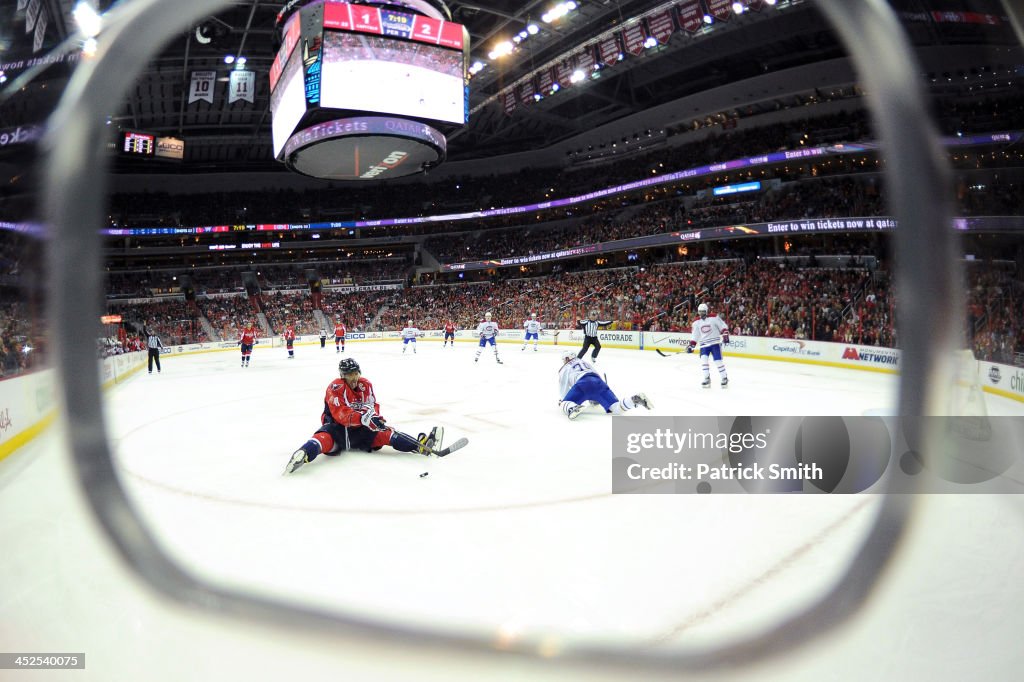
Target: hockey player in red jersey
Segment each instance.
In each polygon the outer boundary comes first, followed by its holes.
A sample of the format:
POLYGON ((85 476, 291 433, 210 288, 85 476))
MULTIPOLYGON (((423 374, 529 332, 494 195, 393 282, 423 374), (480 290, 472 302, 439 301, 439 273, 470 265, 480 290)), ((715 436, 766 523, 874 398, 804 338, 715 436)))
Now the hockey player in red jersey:
POLYGON ((284 339, 285 341, 289 359, 294 359, 294 343, 296 336, 295 330, 293 325, 290 322, 286 327, 284 333, 284 339))
POLYGON ((337 321, 334 332, 336 347, 336 352, 344 352, 345 348, 345 342, 346 328, 339 318, 337 321))
POLYGON ((454 347, 455 335, 456 327, 453 321, 449 320, 444 327, 444 346, 447 346, 450 339, 453 349, 454 347))
POLYGON ((253 347, 258 341, 258 336, 252 321, 246 321, 246 325, 242 331, 238 342, 241 348, 242 360, 241 367, 249 367, 250 358, 253 347))
POLYGON ((389 427, 380 413, 380 407, 370 381, 362 377, 359 364, 353 358, 346 358, 339 363, 340 379, 333 380, 327 388, 321 418, 322 425, 305 444, 293 453, 284 473, 289 474, 322 454, 336 455, 346 450, 376 451, 385 446, 389 446, 401 452, 415 452, 426 455, 431 453, 434 447, 440 444, 442 430, 436 426, 429 435, 421 434, 416 438, 389 427))

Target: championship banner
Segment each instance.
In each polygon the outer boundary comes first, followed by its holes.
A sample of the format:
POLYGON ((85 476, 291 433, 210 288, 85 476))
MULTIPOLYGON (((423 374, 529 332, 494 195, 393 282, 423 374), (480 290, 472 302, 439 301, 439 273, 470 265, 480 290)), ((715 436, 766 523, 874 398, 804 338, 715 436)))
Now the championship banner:
POLYGON ((505 113, 509 115, 516 109, 516 93, 512 90, 508 90, 503 95, 503 104, 505 113))
POLYGON ((505 106, 505 113, 511 115, 515 110, 515 92, 512 90, 507 90, 502 96, 503 102, 505 106))
POLYGON ((188 103, 191 104, 197 101, 204 100, 211 104, 213 103, 213 93, 216 75, 216 71, 192 71, 188 103))
POLYGON ((44 10, 39 13, 35 26, 33 38, 33 52, 39 52, 43 47, 45 35, 48 24, 48 17, 47 12, 44 10))
POLYGON ((617 62, 620 51, 617 34, 614 34, 602 40, 598 45, 598 51, 600 59, 603 63, 610 66, 617 62))
POLYGON ((556 64, 555 71, 557 81, 561 87, 567 87, 571 85, 571 78, 573 71, 572 57, 571 57, 556 64))
POLYGON ((42 8, 42 4, 41 0, 31 0, 28 5, 28 8, 26 14, 25 34, 27 35, 32 33, 34 29, 42 8))
POLYGON ((732 0, 707 0, 707 4, 709 12, 716 20, 723 21, 727 21, 733 16, 732 4, 732 0))
POLYGON ((544 94, 550 93, 553 85, 553 77, 550 69, 544 69, 537 75, 537 83, 538 91, 544 94))
POLYGON ((589 46, 584 48, 584 50, 574 56, 576 61, 577 69, 581 70, 585 75, 589 76, 594 69, 596 62, 594 56, 593 47, 589 46))
POLYGON ((535 101, 534 94, 535 96, 535 86, 532 79, 518 86, 520 103, 529 104, 535 101))
POLYGON ((253 71, 234 70, 230 73, 229 84, 229 104, 239 100, 243 100, 254 104, 255 74, 253 71))
POLYGON ((690 0, 676 6, 678 12, 679 24, 682 29, 690 33, 695 33, 701 29, 703 25, 703 9, 699 0, 690 0))
POLYGON ((642 24, 639 22, 631 26, 626 27, 622 32, 625 51, 636 56, 642 54, 644 50, 644 44, 646 37, 642 24))
POLYGON ((674 32, 675 28, 671 10, 670 9, 655 14, 647 18, 647 23, 651 36, 655 38, 659 44, 666 44, 669 40, 674 32))

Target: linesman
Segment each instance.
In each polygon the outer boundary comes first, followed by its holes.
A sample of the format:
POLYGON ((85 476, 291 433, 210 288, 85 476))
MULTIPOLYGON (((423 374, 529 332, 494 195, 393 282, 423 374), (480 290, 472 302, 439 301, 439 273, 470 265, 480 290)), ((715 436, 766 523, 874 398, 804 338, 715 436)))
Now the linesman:
POLYGON ((591 309, 588 319, 578 321, 577 326, 583 329, 584 337, 583 345, 577 356, 578 359, 583 359, 588 349, 592 346, 594 347, 591 357, 591 362, 596 362, 601 346, 598 336, 598 329, 611 324, 611 320, 598 320, 598 312, 591 309))

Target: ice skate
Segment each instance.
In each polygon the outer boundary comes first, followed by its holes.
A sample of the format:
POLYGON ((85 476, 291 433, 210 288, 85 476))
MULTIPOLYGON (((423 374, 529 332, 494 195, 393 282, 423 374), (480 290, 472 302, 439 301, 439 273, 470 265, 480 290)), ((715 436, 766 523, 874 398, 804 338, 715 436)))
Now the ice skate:
POLYGON ((701 385, 704 388, 710 388, 711 382, 710 377, 705 377, 701 385))
POLYGON ((581 414, 585 407, 583 404, 579 404, 572 407, 566 413, 569 420, 574 420, 581 414))
POLYGON ((496 357, 496 360, 498 364, 503 364, 502 360, 501 359, 496 357))
POLYGON ((428 455, 441 448, 442 444, 444 431, 443 427, 433 427, 429 434, 420 433, 417 439, 420 444, 419 450, 420 454, 428 455))
POLYGON ((308 462, 308 457, 306 452, 304 449, 300 448, 293 453, 287 465, 284 474, 290 474, 294 472, 299 468, 308 462))
POLYGON ((653 404, 647 397, 643 392, 638 394, 634 395, 631 399, 635 406, 641 406, 649 410, 653 409, 653 404))
POLYGON ((726 388, 727 387, 729 382, 728 377, 724 377, 721 382, 721 386, 722 388, 726 388))

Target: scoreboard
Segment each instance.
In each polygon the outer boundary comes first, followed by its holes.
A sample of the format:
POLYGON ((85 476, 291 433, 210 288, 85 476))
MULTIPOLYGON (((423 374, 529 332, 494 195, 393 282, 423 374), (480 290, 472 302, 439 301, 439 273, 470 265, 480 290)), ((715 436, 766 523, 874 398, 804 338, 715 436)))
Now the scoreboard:
POLYGON ((329 29, 334 29, 394 37, 426 43, 459 50, 464 48, 464 27, 459 24, 425 16, 408 14, 388 9, 343 3, 327 3, 324 7, 323 27, 329 29))
POLYGON ((132 156, 140 156, 149 157, 154 156, 156 148, 156 139, 155 135, 133 131, 122 131, 122 140, 121 151, 125 154, 132 156))

